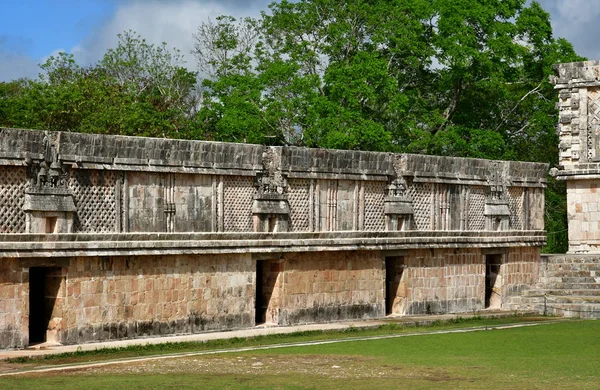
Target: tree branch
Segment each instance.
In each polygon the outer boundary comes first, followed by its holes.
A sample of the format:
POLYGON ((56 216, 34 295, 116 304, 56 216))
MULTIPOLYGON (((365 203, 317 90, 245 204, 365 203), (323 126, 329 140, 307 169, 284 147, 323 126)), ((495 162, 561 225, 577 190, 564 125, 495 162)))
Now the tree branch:
POLYGON ((530 95, 534 93, 537 93, 542 86, 544 82, 545 81, 541 81, 535 88, 527 92, 517 103, 510 111, 506 116, 501 116, 503 117, 501 123, 496 127, 495 131, 498 131, 501 127, 501 126, 505 124, 509 116, 512 115, 522 102, 530 95))

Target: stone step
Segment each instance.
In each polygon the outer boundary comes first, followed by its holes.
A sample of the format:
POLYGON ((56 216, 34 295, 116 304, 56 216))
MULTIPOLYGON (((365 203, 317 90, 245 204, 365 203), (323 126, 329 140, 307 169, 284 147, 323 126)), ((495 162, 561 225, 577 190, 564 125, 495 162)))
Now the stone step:
MULTIPOLYGON (((541 271, 542 277, 593 277, 596 275, 596 271, 584 270, 555 270, 553 271, 541 271)), ((598 271, 598 275, 600 278, 600 271, 598 271)))
POLYGON ((596 304, 600 305, 600 296, 569 296, 547 295, 545 299, 544 296, 523 296, 520 301, 525 304, 535 304, 542 303, 546 300, 547 305, 556 304, 596 304))
POLYGON ((512 297, 505 302, 504 308, 514 310, 533 310, 541 314, 554 315, 568 317, 593 318, 600 318, 600 302, 559 302, 548 299, 545 305, 543 297, 512 297))
POLYGON ((579 296, 600 296, 600 289, 553 289, 539 288, 535 288, 523 292, 523 296, 543 296, 544 294, 551 295, 566 296, 570 295, 579 296))
POLYGON ((592 275, 588 274, 587 276, 565 276, 567 275, 559 276, 555 276, 555 274, 547 273, 540 273, 539 283, 545 284, 552 283, 567 283, 571 282, 576 283, 600 283, 600 275, 592 275), (578 278, 584 278, 582 279, 576 279, 578 278))
POLYGON ((532 309, 542 314, 562 316, 564 317, 587 318, 600 318, 600 304, 584 304, 574 303, 552 304, 548 303, 544 308, 544 304, 532 306, 532 309))
MULTIPOLYGON (((568 287, 559 287, 562 288, 572 288, 568 286, 570 284, 576 285, 583 284, 600 284, 595 277, 540 277, 539 283, 545 288, 550 288, 554 285, 560 284, 568 287)), ((573 288, 577 287, 572 287, 573 288)))
POLYGON ((551 290, 559 290, 568 289, 575 290, 600 289, 600 283, 576 283, 554 282, 550 282, 546 283, 538 283, 535 288, 541 288, 551 290))
POLYGON ((571 277, 565 276, 563 277, 549 277, 545 278, 541 277, 540 281, 547 284, 552 283, 576 284, 587 283, 591 284, 598 283, 600 284, 598 280, 594 277, 589 276, 585 276, 571 277))
POLYGON ((558 304, 569 303, 586 304, 590 304, 594 305, 595 304, 600 305, 600 296, 559 296, 551 295, 546 297, 546 301, 548 305, 557 303, 558 304))
POLYGON ((580 264, 584 263, 591 264, 600 264, 600 256, 594 255, 596 256, 582 255, 566 255, 564 256, 542 256, 542 263, 555 264, 580 264))
POLYGON ((573 263, 575 264, 569 263, 550 263, 546 264, 541 264, 541 271, 560 271, 562 270, 567 271, 571 270, 576 271, 600 271, 600 263, 573 263))

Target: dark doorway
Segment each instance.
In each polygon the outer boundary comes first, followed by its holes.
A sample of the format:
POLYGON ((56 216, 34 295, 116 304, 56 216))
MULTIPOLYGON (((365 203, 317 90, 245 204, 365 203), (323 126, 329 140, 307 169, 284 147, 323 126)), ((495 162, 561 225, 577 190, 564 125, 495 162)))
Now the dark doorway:
POLYGON ((260 260, 256 262, 256 279, 255 302, 255 325, 263 324, 265 322, 266 310, 266 305, 264 305, 263 288, 264 270, 265 260, 260 260))
POLYGON ((500 297, 497 291, 495 291, 496 284, 502 261, 502 254, 496 254, 494 255, 486 255, 486 259, 485 286, 485 308, 499 307, 501 302, 500 297))
POLYGON ((47 333, 48 326, 52 317, 57 296, 60 287, 62 276, 62 269, 54 267, 33 267, 29 269, 29 345, 45 342, 47 333))
POLYGON ((394 309, 395 303, 398 298, 402 298, 405 294, 399 290, 401 280, 404 269, 404 257, 386 257, 385 260, 386 273, 385 278, 385 297, 386 315, 397 314, 394 309))
POLYGON ((278 323, 278 316, 281 293, 279 286, 277 283, 279 276, 283 268, 283 262, 279 260, 257 260, 256 265, 255 315, 255 324, 258 325, 266 323, 278 323))

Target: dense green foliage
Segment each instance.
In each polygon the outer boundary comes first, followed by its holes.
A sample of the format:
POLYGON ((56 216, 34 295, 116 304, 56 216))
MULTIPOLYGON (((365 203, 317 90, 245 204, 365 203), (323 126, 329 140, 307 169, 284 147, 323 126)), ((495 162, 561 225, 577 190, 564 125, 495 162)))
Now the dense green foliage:
POLYGON ((46 63, 40 65, 41 73, 38 80, 20 80, 0 84, 0 126, 112 134, 164 137, 181 137, 181 132, 188 129, 190 113, 190 102, 194 101, 196 75, 181 66, 182 58, 178 52, 168 50, 165 44, 161 46, 151 45, 131 31, 119 35, 119 42, 116 48, 108 50, 99 64, 83 68, 78 65, 72 55, 64 53, 49 58, 46 63))
MULTIPOLYGON (((201 24, 194 36, 198 73, 184 69, 181 54, 162 45, 151 45, 130 31, 121 35, 117 48, 109 50, 98 64, 83 69, 70 56, 63 53, 42 65, 39 80, 19 80, 0 84, 0 126, 88 132, 306 146, 313 147, 403 152, 557 163, 555 92, 548 81, 554 63, 582 60, 567 41, 553 37, 548 13, 535 1, 527 5, 525 0, 355 0, 341 3, 333 0, 276 1, 260 18, 239 20, 226 16, 201 24)), ((547 251, 565 251, 566 239, 564 188, 553 182, 548 191, 547 226, 550 232, 547 251)))

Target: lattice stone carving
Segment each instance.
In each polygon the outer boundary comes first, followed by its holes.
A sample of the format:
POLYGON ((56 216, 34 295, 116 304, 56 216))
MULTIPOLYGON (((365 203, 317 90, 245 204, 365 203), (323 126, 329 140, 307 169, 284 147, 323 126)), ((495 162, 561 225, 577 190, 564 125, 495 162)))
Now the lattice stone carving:
POLYGON ((0 233, 25 233, 26 229, 26 215, 23 210, 23 206, 25 198, 25 192, 29 185, 27 178, 27 172, 25 167, 14 167, 0 166, 0 233))
POLYGON ((364 231, 385 231, 385 204, 384 202, 387 190, 387 183, 383 182, 369 181, 364 183, 364 208, 365 212, 364 217, 364 231))
POLYGON ((431 183, 413 183, 407 190, 407 196, 411 197, 413 201, 414 219, 417 229, 418 230, 427 230, 431 229, 431 216, 432 198, 433 192, 431 183))
POLYGON ((224 178, 224 202, 223 206, 224 214, 224 230, 227 232, 253 232, 252 212, 253 196, 255 192, 254 181, 254 177, 230 176, 224 178))
POLYGON ((508 192, 509 203, 510 217, 510 226, 511 230, 521 230, 523 227, 523 217, 524 213, 523 206, 523 188, 519 187, 509 187, 508 192))
POLYGON ((599 157, 596 153, 597 143, 600 138, 600 89, 596 88, 590 88, 588 91, 588 121, 587 144, 587 153, 588 161, 592 161, 593 157, 599 157))
POLYGON ((69 181, 69 186, 73 193, 74 201, 77 208, 74 229, 75 232, 89 233, 110 233, 116 231, 117 206, 116 208, 115 188, 117 177, 117 173, 110 171, 88 170, 72 170, 69 181))
POLYGON ((485 230, 485 217, 484 213, 485 209, 486 193, 485 187, 481 186, 475 186, 470 188, 469 200, 468 205, 469 205, 468 216, 468 229, 471 231, 481 231, 485 230))
POLYGON ((290 206, 290 218, 291 220, 290 231, 299 232, 304 232, 309 231, 310 227, 309 221, 310 215, 310 180, 302 179, 290 179, 288 182, 289 190, 288 195, 288 199, 290 206))

